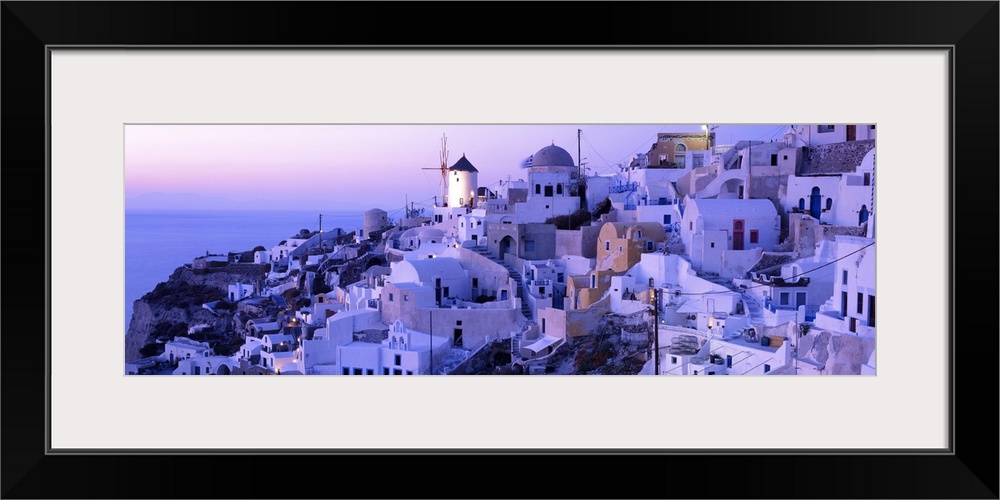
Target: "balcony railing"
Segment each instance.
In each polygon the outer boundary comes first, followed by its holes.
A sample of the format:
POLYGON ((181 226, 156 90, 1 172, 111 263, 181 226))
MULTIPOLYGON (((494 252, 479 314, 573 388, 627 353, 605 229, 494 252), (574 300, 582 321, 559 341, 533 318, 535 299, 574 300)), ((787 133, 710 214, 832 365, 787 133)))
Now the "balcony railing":
POLYGON ((626 192, 633 191, 637 188, 637 182, 632 182, 624 184, 620 185, 612 186, 608 189, 610 193, 622 193, 626 192))

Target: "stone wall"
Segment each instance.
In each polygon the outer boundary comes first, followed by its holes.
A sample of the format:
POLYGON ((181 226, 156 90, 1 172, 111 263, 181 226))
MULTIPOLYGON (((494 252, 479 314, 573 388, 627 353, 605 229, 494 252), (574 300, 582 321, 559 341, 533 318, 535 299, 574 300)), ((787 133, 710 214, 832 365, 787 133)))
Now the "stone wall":
POLYGON ((861 163, 867 153, 875 147, 875 139, 854 141, 823 145, 810 148, 804 160, 800 172, 796 175, 825 175, 854 172, 861 163))

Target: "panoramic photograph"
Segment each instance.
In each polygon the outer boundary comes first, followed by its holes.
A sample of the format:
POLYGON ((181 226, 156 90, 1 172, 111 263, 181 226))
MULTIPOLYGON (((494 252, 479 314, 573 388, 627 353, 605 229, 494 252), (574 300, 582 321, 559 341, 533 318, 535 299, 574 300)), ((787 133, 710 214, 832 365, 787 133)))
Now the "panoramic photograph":
POLYGON ((124 370, 126 375, 876 375, 875 214, 875 124, 606 124, 402 125, 334 124, 128 124, 124 126, 124 370))

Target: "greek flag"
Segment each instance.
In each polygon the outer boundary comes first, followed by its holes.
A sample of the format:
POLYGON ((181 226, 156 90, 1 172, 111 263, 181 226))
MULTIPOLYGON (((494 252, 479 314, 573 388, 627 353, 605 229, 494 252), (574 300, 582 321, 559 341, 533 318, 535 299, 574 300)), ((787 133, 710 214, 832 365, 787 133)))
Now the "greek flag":
POLYGON ((533 154, 526 159, 522 162, 521 167, 524 168, 531 168, 533 163, 533 154))

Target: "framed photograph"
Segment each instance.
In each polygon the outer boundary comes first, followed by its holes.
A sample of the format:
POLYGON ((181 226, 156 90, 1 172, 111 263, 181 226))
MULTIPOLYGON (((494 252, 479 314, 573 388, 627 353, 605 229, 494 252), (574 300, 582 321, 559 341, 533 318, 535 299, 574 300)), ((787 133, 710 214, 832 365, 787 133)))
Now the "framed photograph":
MULTIPOLYGON (((995 394, 995 372, 977 359, 996 348, 996 335, 981 335, 973 344, 957 332, 985 328, 956 313, 957 277, 985 274, 973 269, 958 195, 995 181, 998 79, 997 2, 772 4, 781 14, 749 4, 685 3, 640 4, 641 14, 619 5, 579 4, 573 10, 616 34, 614 46, 595 35, 556 46, 499 34, 526 24, 538 34, 537 12, 509 3, 468 35, 473 5, 290 3, 161 3, 3 2, 4 160, 10 186, 36 186, 8 198, 8 223, 22 235, 43 233, 44 259, 11 239, 8 261, 42 276, 9 279, 43 286, 7 297, 7 328, 23 347, 4 349, 4 447, 3 497, 294 497, 323 486, 328 477, 308 470, 346 460, 352 477, 382 489, 368 493, 352 488, 329 496, 417 496, 414 483, 382 479, 417 458, 439 461, 448 487, 431 496, 475 496, 514 460, 513 485, 499 496, 545 491, 573 496, 998 498, 996 465, 996 440, 974 422, 997 422, 997 409, 980 394, 995 394), (812 304, 793 267, 740 265, 737 258, 776 235, 749 214, 723 228, 677 229, 700 270, 742 277, 769 317, 829 314, 869 344, 831 336, 832 360, 795 356, 821 376, 775 377, 765 356, 783 352, 782 338, 754 335, 745 368, 722 354, 749 342, 750 331, 729 320, 752 302, 694 299, 658 302, 657 292, 693 292, 648 284, 645 258, 596 248, 618 297, 608 306, 619 312, 651 308, 710 336, 690 346, 672 335, 673 357, 648 356, 640 363, 575 359, 571 373, 661 373, 661 363, 751 377, 545 376, 545 356, 571 342, 570 314, 555 315, 542 286, 556 287, 559 263, 538 261, 548 242, 531 224, 560 220, 572 227, 573 211, 554 202, 494 244, 461 224, 515 200, 532 209, 574 188, 573 174, 586 179, 576 141, 592 155, 590 166, 627 171, 616 163, 634 145, 653 159, 666 171, 729 161, 779 170, 796 139, 814 156, 853 155, 851 172, 826 172, 813 160, 810 180, 768 187, 720 168, 716 199, 688 201, 686 211, 708 214, 713 201, 732 219, 733 202, 771 190, 810 235, 844 226, 855 260, 836 254, 816 266, 875 269, 846 284, 833 272, 830 285, 851 294, 812 304), (197 249, 186 269, 201 276, 222 265, 262 275, 233 282, 219 297, 188 286, 183 292, 206 306, 197 318, 225 317, 215 338, 212 325, 161 321, 151 309, 147 336, 131 345, 126 335, 135 294, 169 295, 168 287, 129 284, 141 266, 165 260, 137 252, 136 234, 148 227, 147 253, 202 244, 194 233, 221 233, 227 225, 266 231, 262 217, 212 226, 203 212, 214 202, 268 211, 277 196, 321 217, 247 248, 197 249), (443 373, 457 351, 474 354, 494 340, 460 323, 485 321, 499 329, 521 315, 533 321, 504 348, 528 376, 365 377, 285 376, 290 374, 443 373), (593 473, 623 477, 621 464, 654 464, 663 474, 631 487, 551 484, 541 471, 572 457, 593 473), (520 300, 516 286, 489 285, 488 260, 502 267, 515 251, 534 300, 520 300), (383 284, 377 271, 395 259, 401 276, 453 272, 464 279, 423 289, 401 279, 383 284), (195 223, 133 217, 163 204, 188 207, 195 223), (245 481, 247 471, 280 463, 296 481, 245 481), (522 162, 535 188, 498 175, 491 163, 522 162), (237 318, 264 289, 286 308, 237 318), (726 128, 737 134, 726 158, 694 157, 716 145, 726 128), (619 151, 599 138, 645 127, 635 143, 619 151), (828 192, 860 193, 869 185, 870 201, 846 209, 828 192), (357 327, 373 311, 398 319, 387 331, 357 327), (144 377, 140 373, 282 374, 262 377, 144 377), (456 218, 453 232, 432 233, 413 220, 456 218), (427 181, 434 201, 405 197, 410 185, 427 181), (355 161, 356 169, 322 157, 353 154, 390 161, 355 161), (355 278, 377 282, 380 296, 344 286, 355 278), (877 254, 864 262, 864 247, 878 219, 877 254), (828 148, 821 136, 840 132, 851 148, 828 148), (295 289, 309 289, 308 304, 280 287, 297 275, 295 289), (401 303, 432 300, 438 319, 401 303), (430 31, 411 22, 428 14, 443 26, 430 31), (703 477, 708 489, 673 483, 680 477, 703 477), (450 26, 464 34, 459 43, 441 35, 450 26), (531 139, 517 143, 513 130, 531 129, 531 139), (875 281, 878 285, 878 334, 874 331, 875 281), (432 137, 428 151, 408 141, 432 137), (344 317, 355 324, 339 342, 344 317), (337 264, 363 258, 360 268, 337 264)), ((670 183, 673 196, 608 199, 614 210, 640 212, 708 186, 688 176, 670 183)), ((670 242, 637 225, 617 237, 667 247, 670 242)), ((558 293, 578 304, 599 288, 582 280, 558 293)), ((649 333, 615 323, 623 340, 649 333)), ((800 375, 800 364, 782 363, 777 372, 800 375)), ((508 230, 497 212, 493 236, 508 230)), ((831 319, 807 323, 840 329, 831 319)))

